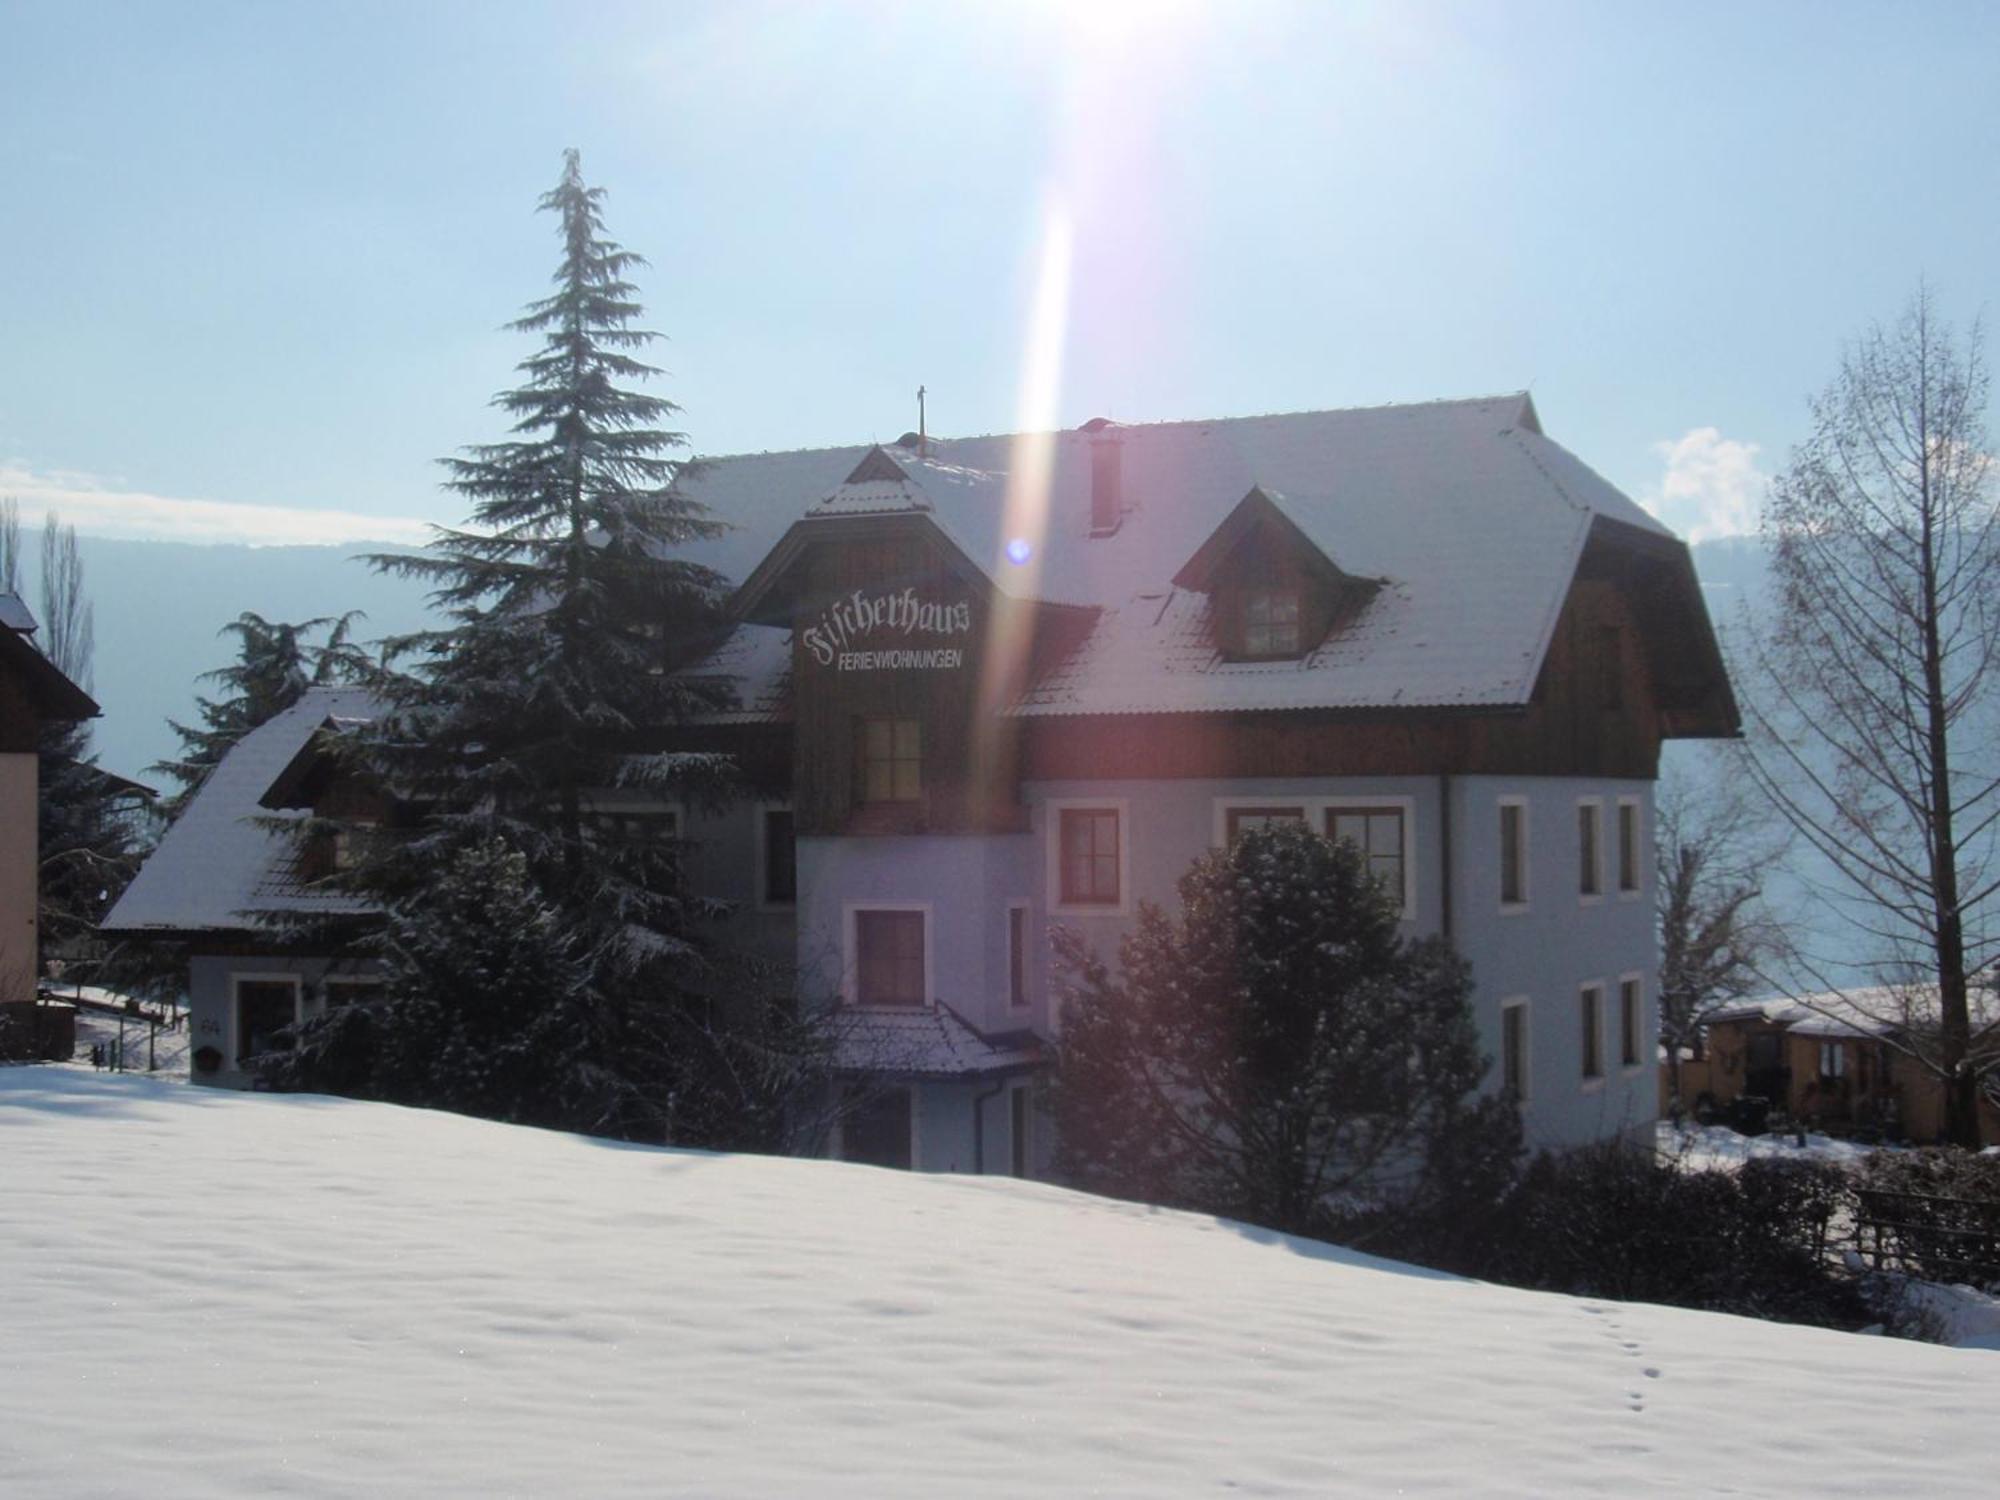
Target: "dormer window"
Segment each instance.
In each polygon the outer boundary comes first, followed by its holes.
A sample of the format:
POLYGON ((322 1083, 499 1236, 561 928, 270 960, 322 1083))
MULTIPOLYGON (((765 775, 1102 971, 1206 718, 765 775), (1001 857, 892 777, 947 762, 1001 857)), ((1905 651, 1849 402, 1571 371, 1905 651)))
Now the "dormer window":
POLYGON ((1241 654, 1250 658, 1295 658, 1302 654, 1302 615, 1300 593, 1297 588, 1254 587, 1244 592, 1242 605, 1241 654))
POLYGON ((1260 487, 1253 487, 1172 578, 1176 587, 1208 595, 1214 646, 1223 661, 1281 661, 1302 659, 1366 605, 1384 581, 1348 573, 1286 514, 1278 500, 1260 487))

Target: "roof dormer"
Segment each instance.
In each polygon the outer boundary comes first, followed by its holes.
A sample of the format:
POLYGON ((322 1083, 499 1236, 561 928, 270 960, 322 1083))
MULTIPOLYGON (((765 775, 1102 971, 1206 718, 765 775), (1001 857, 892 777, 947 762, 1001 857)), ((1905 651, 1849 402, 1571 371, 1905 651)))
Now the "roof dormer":
POLYGON ((1176 586, 1208 595, 1217 652, 1230 661, 1300 660, 1317 648, 1336 624, 1354 614, 1382 584, 1378 581, 1346 572, 1287 515, 1279 497, 1255 485, 1172 579, 1176 586))

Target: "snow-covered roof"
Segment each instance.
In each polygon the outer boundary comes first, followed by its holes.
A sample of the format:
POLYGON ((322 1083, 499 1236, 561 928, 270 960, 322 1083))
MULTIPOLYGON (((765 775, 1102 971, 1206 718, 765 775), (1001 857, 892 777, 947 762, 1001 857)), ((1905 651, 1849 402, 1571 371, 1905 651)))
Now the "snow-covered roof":
POLYGON ((22 634, 32 634, 39 628, 32 612, 18 594, 0 589, 0 626, 22 634))
MULTIPOLYGON (((1934 985, 1902 985, 1819 992, 1795 997, 1781 996, 1729 1005, 1708 1014, 1709 1024, 1759 1020, 1797 1034, 1830 1038, 1878 1037, 1895 1032, 1936 1028, 1938 1013, 1938 991, 1934 985)), ((2000 996, 1976 986, 1967 997, 1974 1030, 2000 1025, 2000 996)))
POLYGON ((904 1010, 850 1010, 843 1013, 838 1039, 838 1066, 845 1071, 916 1077, 957 1077, 1015 1070, 1034 1066, 1043 1057, 1038 1044, 1028 1032, 992 1037, 984 1036, 946 1006, 904 1010))
POLYGON ((1099 609, 1096 627, 1057 672, 1033 685, 1015 712, 1032 715, 1301 707, 1510 706, 1527 702, 1592 525, 1603 519, 1671 544, 1671 532, 1542 432, 1531 401, 1521 393, 1471 400, 1033 434, 930 440, 924 452, 885 449, 900 482, 867 446, 703 459, 685 489, 732 530, 688 549, 692 558, 741 583, 794 524, 862 513, 921 512, 1007 595, 1099 609), (1253 488, 1262 488, 1317 548, 1355 576, 1384 581, 1369 603, 1302 662, 1231 663, 1218 659, 1206 627, 1207 598, 1173 586, 1173 578, 1253 488), (1093 444, 1116 441, 1125 514, 1113 535, 1090 535, 1093 444), (1045 527, 1021 520, 1043 510, 1024 490, 1041 461, 1049 465, 1045 527))
POLYGON ((299 702, 250 732, 226 753, 100 925, 107 931, 254 931, 259 913, 359 911, 364 908, 353 899, 307 890, 297 874, 295 843, 279 825, 307 814, 271 812, 258 801, 327 719, 369 719, 376 711, 376 702, 360 688, 309 688, 299 702))

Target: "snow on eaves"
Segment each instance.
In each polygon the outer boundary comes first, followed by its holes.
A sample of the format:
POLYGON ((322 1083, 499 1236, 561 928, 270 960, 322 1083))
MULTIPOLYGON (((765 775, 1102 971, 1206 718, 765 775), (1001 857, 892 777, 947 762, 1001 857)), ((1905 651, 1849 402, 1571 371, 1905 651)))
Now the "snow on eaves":
POLYGON ((836 1051, 841 1069, 871 1075, 934 1078, 967 1077, 1026 1068, 1041 1061, 1040 1045, 1028 1034, 988 1038, 945 1006, 893 1010, 848 1008, 842 1011, 836 1051))
POLYGON ((313 688, 295 705, 253 730, 229 750, 102 922, 103 930, 115 932, 254 931, 258 913, 359 911, 353 900, 304 890, 296 875, 294 846, 280 825, 307 816, 302 813, 274 813, 260 806, 259 799, 324 721, 371 719, 377 706, 367 692, 351 688, 313 688))

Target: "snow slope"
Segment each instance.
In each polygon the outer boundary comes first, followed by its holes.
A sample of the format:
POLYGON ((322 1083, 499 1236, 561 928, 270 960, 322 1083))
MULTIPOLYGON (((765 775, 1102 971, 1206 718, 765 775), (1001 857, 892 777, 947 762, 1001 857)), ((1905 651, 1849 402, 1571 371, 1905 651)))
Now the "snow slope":
POLYGON ((918 1177, 841 1165, 630 1148, 440 1115, 323 1099, 214 1093, 156 1079, 48 1067, 0 1069, 0 1495, 575 1495, 882 1496, 1778 1493, 1988 1495, 2000 1444, 1990 1409, 2000 1356, 1696 1314, 1494 1289, 1220 1222, 995 1179, 918 1177))

